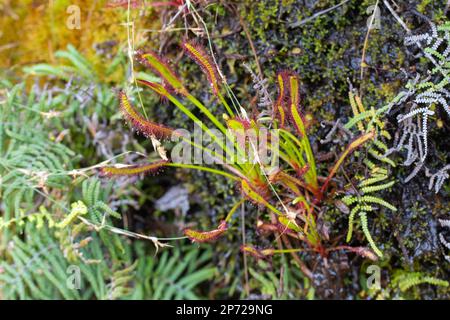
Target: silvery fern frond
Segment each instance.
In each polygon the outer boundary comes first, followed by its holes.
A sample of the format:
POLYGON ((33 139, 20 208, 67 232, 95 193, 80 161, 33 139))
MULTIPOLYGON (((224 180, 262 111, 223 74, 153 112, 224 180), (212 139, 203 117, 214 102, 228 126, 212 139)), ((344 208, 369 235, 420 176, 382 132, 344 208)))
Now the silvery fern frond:
POLYGON ((438 193, 440 189, 441 189, 445 181, 449 178, 449 174, 450 173, 446 172, 450 170, 450 165, 446 165, 441 169, 436 172, 437 173, 431 174, 428 169, 427 171, 426 169, 426 177, 430 177, 429 184, 429 190, 430 190, 434 189, 435 193, 438 193))
MULTIPOLYGON (((446 239, 442 231, 439 235, 439 239, 441 243, 446 249, 450 250, 450 242, 446 240, 446 239)), ((439 224, 440 222, 441 227, 445 228, 450 229, 450 219, 439 219, 439 224)), ((450 255, 444 255, 444 257, 449 263, 450 261, 450 255)))
POLYGON ((428 153, 428 116, 434 115, 434 111, 430 110, 430 107, 416 108, 418 106, 414 104, 410 111, 406 114, 402 114, 397 117, 398 123, 404 122, 404 125, 402 129, 403 133, 401 139, 394 149, 394 150, 399 151, 404 147, 407 151, 407 157, 403 165, 410 166, 419 156, 420 162, 424 162, 428 153), (422 119, 417 118, 417 125, 412 122, 412 117, 422 114, 422 119), (408 143, 405 142, 409 135, 408 143))
POLYGON ((252 78, 253 83, 253 87, 256 91, 258 93, 259 99, 258 106, 262 108, 265 108, 273 106, 273 101, 272 97, 269 92, 269 89, 268 80, 260 75, 255 74, 255 73, 248 64, 244 63, 243 62, 243 66, 251 76, 252 78))

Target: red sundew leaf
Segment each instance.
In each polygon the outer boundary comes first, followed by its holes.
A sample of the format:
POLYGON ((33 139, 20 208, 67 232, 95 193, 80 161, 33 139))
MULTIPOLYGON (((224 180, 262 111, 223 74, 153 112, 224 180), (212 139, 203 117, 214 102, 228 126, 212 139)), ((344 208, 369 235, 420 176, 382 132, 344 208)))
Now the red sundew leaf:
POLYGON ((234 117, 227 120, 227 126, 232 130, 246 130, 250 129, 252 125, 250 121, 247 119, 242 118, 238 117, 234 117))
POLYGON ((280 123, 280 127, 282 128, 285 127, 286 117, 285 109, 284 109, 282 105, 279 105, 275 108, 279 111, 276 114, 278 115, 280 123))
POLYGON ((265 223, 260 220, 258 220, 257 225, 257 229, 259 232, 266 233, 271 233, 278 232, 278 229, 276 225, 274 224, 269 223, 265 223))
POLYGON ((285 115, 286 93, 286 89, 284 79, 282 72, 281 72, 277 74, 277 75, 278 97, 275 104, 274 105, 273 112, 273 116, 274 118, 278 117, 280 122, 280 127, 284 127, 285 121, 285 115))
POLYGON ((280 218, 277 218, 277 223, 274 225, 278 228, 278 232, 281 234, 285 234, 289 236, 300 240, 304 240, 304 237, 300 233, 295 231, 291 229, 292 225, 293 224, 288 224, 291 226, 287 227, 284 223, 283 225, 280 221, 281 216, 280 218))
POLYGON ((375 136, 375 131, 371 131, 360 136, 353 140, 347 147, 333 167, 330 172, 321 188, 321 193, 323 193, 327 189, 328 185, 332 178, 336 173, 338 169, 341 165, 347 156, 351 153, 356 149, 365 143, 369 140, 372 140, 375 136))
POLYGON ((306 129, 304 121, 301 115, 298 111, 298 109, 294 104, 290 104, 290 119, 292 123, 297 130, 297 131, 302 138, 306 136, 306 129))
POLYGON ((184 230, 184 234, 193 242, 201 243, 213 241, 215 240, 224 233, 227 229, 227 223, 223 220, 218 227, 218 228, 210 231, 204 232, 196 231, 188 228, 184 230))
POLYGON ((264 234, 267 233, 279 233, 283 235, 287 235, 296 239, 303 240, 303 238, 296 232, 287 227, 279 222, 273 224, 271 223, 263 223, 262 221, 258 221, 257 228, 257 230, 264 234))
POLYGON ((290 121, 296 128, 302 137, 306 135, 304 122, 300 110, 300 96, 299 79, 298 75, 293 72, 288 70, 285 70, 278 73, 277 78, 279 95, 274 107, 274 112, 278 117, 280 121, 280 127, 284 127, 286 119, 286 113, 287 113, 290 121))
POLYGON ((286 107, 287 104, 290 104, 291 100, 290 94, 291 94, 290 78, 293 77, 299 78, 298 77, 293 71, 289 70, 283 70, 278 73, 277 77, 278 81, 279 93, 283 93, 281 94, 280 94, 282 105, 286 107), (279 89, 283 89, 282 91, 279 89))
POLYGON ((265 257, 268 257, 274 255, 275 251, 274 253, 274 249, 270 248, 266 249, 264 249, 260 251, 265 257))
POLYGON ((305 164, 304 166, 300 167, 298 164, 294 163, 293 162, 293 166, 295 170, 298 177, 301 178, 307 173, 310 168, 309 164, 305 164))
POLYGON ((158 83, 145 80, 141 79, 136 79, 137 83, 141 84, 151 89, 160 95, 161 97, 166 98, 168 97, 169 93, 166 88, 162 85, 158 83))
POLYGON ((292 74, 288 76, 288 81, 287 85, 289 89, 289 114, 291 123, 294 125, 301 137, 306 137, 306 129, 305 122, 301 113, 300 108, 300 101, 299 82, 298 75, 292 74))
POLYGON ((124 167, 105 167, 101 168, 101 175, 109 177, 118 176, 125 176, 144 174, 155 174, 159 172, 159 171, 169 162, 165 160, 161 160, 156 162, 148 164, 142 165, 136 165, 124 167))
POLYGON ((242 245, 240 248, 241 252, 245 253, 243 254, 248 254, 252 256, 257 259, 264 259, 274 254, 274 249, 264 249, 260 250, 255 248, 254 246, 248 245, 242 245))
POLYGON ((378 260, 378 256, 371 250, 369 248, 363 247, 340 246, 339 246, 329 249, 328 250, 328 251, 345 250, 352 252, 364 258, 367 258, 373 261, 377 261, 378 260))
POLYGON ((169 67, 169 63, 164 59, 155 53, 151 51, 138 51, 136 54, 137 60, 142 64, 150 68, 162 79, 164 87, 171 91, 185 96, 188 94, 187 90, 184 86, 176 73, 169 67))
POLYGON ((245 254, 251 255, 253 257, 257 259, 264 259, 265 257, 261 252, 254 247, 249 245, 242 245, 240 248, 241 252, 242 252, 245 254))
POLYGON ((285 216, 279 216, 278 219, 279 224, 281 224, 280 228, 282 228, 283 232, 281 233, 286 232, 287 229, 290 229, 298 233, 301 233, 302 231, 302 230, 295 219, 292 219, 285 216))
POLYGON ((378 256, 371 250, 365 247, 356 247, 358 248, 353 248, 357 250, 350 250, 353 252, 365 258, 367 258, 373 261, 377 261, 378 260, 378 256))
POLYGON ((167 105, 169 100, 168 96, 170 95, 169 91, 161 84, 158 83, 145 80, 136 78, 137 83, 138 83, 147 87, 151 89, 156 92, 159 96, 161 104, 166 105, 167 105))
POLYGON ((295 105, 298 111, 300 107, 300 85, 299 78, 295 73, 291 73, 288 77, 286 82, 289 89, 288 88, 289 94, 289 104, 291 105, 295 105))
POLYGON ((268 188, 261 189, 260 187, 256 186, 250 186, 249 182, 245 179, 241 180, 241 191, 244 196, 253 203, 257 205, 265 207, 269 209, 278 215, 282 215, 282 213, 276 208, 268 202, 268 193, 264 194, 264 192, 268 192, 268 188))
POLYGON ((281 178, 276 181, 282 184, 282 185, 291 190, 294 194, 298 195, 302 194, 298 186, 292 181, 288 179, 285 179, 281 178))
POLYGON ((205 49, 199 44, 185 39, 182 43, 182 47, 187 55, 197 63, 201 68, 206 75, 211 85, 213 93, 217 96, 220 90, 219 87, 219 73, 216 67, 211 58, 207 53, 205 49))
POLYGON ((124 92, 120 90, 119 95, 120 108, 122 112, 126 118, 130 121, 132 125, 137 131, 141 132, 144 136, 149 137, 153 135, 158 138, 167 138, 171 136, 174 130, 167 127, 163 125, 148 121, 139 114, 136 109, 132 106, 124 92))
MULTIPOLYGON (((308 190, 313 193, 316 191, 309 185, 306 182, 296 178, 280 170, 270 177, 271 181, 275 183, 280 183, 282 184, 293 191, 294 193, 298 195, 302 194, 300 191, 299 187, 308 190)), ((293 167, 295 167, 294 165, 293 163, 293 167)))
POLYGON ((267 184, 262 181, 257 181, 253 180, 253 181, 242 180, 240 188, 243 193, 253 202, 256 204, 265 206, 267 202, 270 198, 270 191, 267 184))

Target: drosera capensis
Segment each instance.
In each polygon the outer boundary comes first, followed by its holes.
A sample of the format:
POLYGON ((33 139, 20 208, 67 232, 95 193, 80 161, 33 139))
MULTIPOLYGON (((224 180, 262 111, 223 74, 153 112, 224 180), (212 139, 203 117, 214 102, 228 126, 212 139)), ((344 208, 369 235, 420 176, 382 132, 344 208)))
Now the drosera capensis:
MULTIPOLYGON (((348 156, 359 147, 374 138, 374 131, 364 132, 349 144, 325 177, 319 177, 313 150, 310 144, 300 94, 301 86, 299 76, 292 71, 282 71, 277 76, 278 98, 274 100, 273 113, 268 121, 258 121, 258 115, 249 115, 233 95, 228 94, 230 90, 213 60, 199 43, 185 39, 182 44, 185 54, 198 64, 207 77, 212 92, 226 113, 220 116, 214 114, 198 99, 192 95, 166 61, 151 52, 138 51, 137 60, 142 62, 144 66, 149 67, 162 78, 161 84, 137 78, 137 83, 149 88, 172 103, 217 144, 222 156, 210 146, 199 145, 185 138, 184 142, 227 161, 219 164, 224 170, 203 163, 194 165, 172 161, 159 162, 159 166, 166 166, 207 171, 224 176, 234 181, 237 185, 242 197, 216 229, 202 232, 188 228, 184 230, 185 235, 194 242, 207 242, 216 240, 231 229, 233 214, 243 202, 250 202, 276 217, 276 224, 272 231, 279 235, 288 237, 297 242, 298 248, 253 250, 243 248, 244 252, 270 256, 277 253, 287 253, 294 254, 305 251, 314 252, 326 257, 330 251, 342 249, 373 260, 377 258, 369 249, 353 248, 349 246, 327 247, 317 225, 317 215, 324 200, 328 199, 328 188, 333 178, 348 156), (276 133, 276 138, 268 138, 265 145, 271 155, 279 156, 279 164, 274 167, 272 161, 265 163, 259 157, 261 146, 251 139, 244 139, 244 143, 236 143, 247 130, 252 130, 257 133, 267 130, 276 133), (188 106, 189 103, 205 116, 208 122, 202 122, 188 106), (231 139, 231 144, 223 142, 218 132, 231 139)), ((139 168, 133 167, 103 169, 111 178, 139 168)), ((125 115, 132 125, 140 129, 140 116, 135 112, 130 112, 125 115)), ((157 125, 152 122, 152 127, 165 131, 167 127, 157 125)), ((128 100, 127 96, 123 94, 118 98, 128 100)), ((266 226, 274 225, 267 219, 266 226)))

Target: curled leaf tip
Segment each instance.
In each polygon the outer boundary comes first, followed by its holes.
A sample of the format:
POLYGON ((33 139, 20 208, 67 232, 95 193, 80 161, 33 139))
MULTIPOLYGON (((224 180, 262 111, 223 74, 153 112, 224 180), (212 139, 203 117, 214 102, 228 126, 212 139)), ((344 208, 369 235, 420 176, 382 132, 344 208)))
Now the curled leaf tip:
POLYGON ((247 180, 242 180, 240 187, 241 191, 246 197, 249 200, 253 203, 259 206, 265 206, 267 207, 271 205, 267 201, 270 197, 270 192, 266 184, 262 183, 256 183, 253 180, 251 186, 247 180))
POLYGON ((202 232, 187 228, 184 231, 185 236, 187 236, 192 242, 201 243, 213 241, 215 240, 223 234, 228 229, 226 221, 222 221, 218 227, 218 228, 210 231, 202 232))
POLYGON ((258 249, 253 246, 249 245, 242 245, 240 248, 241 252, 245 253, 243 254, 248 254, 257 259, 264 259, 273 255, 274 254, 274 250, 269 248, 270 249, 261 249, 263 250, 258 249))
POLYGON ((120 90, 119 95, 120 109, 124 115, 130 122, 134 128, 148 138, 152 136, 152 135, 158 138, 167 138, 171 136, 174 131, 171 129, 161 124, 155 123, 147 120, 133 107, 125 93, 120 90))
POLYGON ((153 70, 161 79, 164 87, 169 91, 184 95, 187 95, 187 90, 183 85, 177 74, 170 68, 168 61, 158 55, 152 51, 148 51, 138 50, 136 53, 136 57, 139 62, 153 70))
POLYGON ((234 130, 246 130, 251 129, 252 125, 251 121, 248 119, 247 119, 240 117, 234 117, 227 119, 227 122, 226 122, 229 129, 234 130))

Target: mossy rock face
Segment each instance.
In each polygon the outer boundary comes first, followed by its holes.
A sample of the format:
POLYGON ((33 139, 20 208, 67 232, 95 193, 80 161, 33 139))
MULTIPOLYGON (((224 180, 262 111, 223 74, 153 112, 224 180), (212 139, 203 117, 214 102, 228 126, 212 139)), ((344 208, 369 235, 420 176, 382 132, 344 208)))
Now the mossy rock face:
MULTIPOLYGON (((323 146, 318 142, 328 132, 318 124, 323 120, 344 122, 352 115, 348 99, 349 81, 358 90, 366 106, 378 108, 389 102, 405 85, 407 77, 412 77, 419 66, 402 42, 406 33, 386 8, 380 4, 379 28, 371 31, 365 48, 364 44, 372 11, 373 1, 349 2, 321 15, 314 15, 343 1, 283 1, 269 0, 265 1, 244 1, 237 5, 242 21, 230 5, 211 4, 202 13, 211 33, 212 43, 220 65, 230 85, 243 103, 248 107, 255 93, 249 76, 242 66, 244 61, 257 70, 253 52, 242 24, 246 25, 264 75, 269 81, 275 93, 273 78, 278 71, 288 69, 298 73, 302 81, 301 91, 303 112, 312 114, 314 121, 311 130, 311 140, 317 152, 339 152, 341 146, 323 146), (366 58, 362 64, 363 51, 366 58)), ((427 188, 427 180, 423 174, 407 185, 402 182, 410 169, 398 165, 392 175, 398 179, 394 192, 386 192, 382 196, 400 209, 398 213, 390 213, 382 210, 369 218, 373 237, 386 257, 379 263, 382 267, 384 280, 387 287, 394 269, 419 271, 444 279, 448 277, 440 246, 436 239, 439 229, 436 224, 437 218, 447 215, 448 201, 445 196, 448 190, 436 195, 427 188)), ((329 298, 367 298, 367 293, 357 277, 351 277, 367 267, 355 258, 348 262, 348 255, 336 253, 330 256, 328 263, 337 270, 331 277, 324 266, 318 266, 316 288, 325 286, 325 290, 316 290, 316 297, 329 298), (342 276, 342 282, 335 280, 342 276)), ((209 175, 193 173, 180 178, 191 183, 203 202, 200 206, 204 211, 195 215, 199 225, 205 224, 209 226, 221 216, 234 197, 227 198, 232 185, 224 185, 209 175), (208 219, 200 218, 207 211, 208 219)), ((206 90, 206 80, 192 62, 179 56, 175 46, 181 37, 171 36, 162 52, 177 62, 177 70, 195 95, 201 98, 214 113, 221 112, 211 93, 206 90)), ((416 10, 438 23, 444 20, 443 6, 432 1, 396 1, 399 6, 396 10, 401 13, 410 28, 414 30, 425 24, 410 12, 416 10)), ((331 228, 330 233, 335 236, 346 234, 348 218, 335 208, 331 203, 325 209, 323 222, 331 228)), ((437 158, 445 160, 449 156, 440 132, 432 128, 431 135, 437 158)), ((154 114, 159 118, 176 127, 184 127, 186 118, 174 110, 167 114, 154 114)), ((448 290, 424 286, 420 288, 424 298, 448 298, 448 290)), ((225 249, 239 241, 238 237, 231 237, 216 245, 218 252, 236 252, 225 249)), ((242 276, 239 258, 230 256, 230 261, 236 268, 237 276, 242 276)), ((352 245, 367 245, 362 234, 358 233, 352 245)), ((247 240, 264 243, 265 239, 257 235, 247 234, 247 240)), ((395 131, 395 119, 385 119, 390 127, 395 131)), ((258 214, 256 208, 247 208, 247 214, 258 214)), ((322 163, 321 168, 325 172, 331 163, 322 163)), ((278 265, 281 260, 275 259, 273 264, 278 265)), ((319 257, 308 257, 312 262, 319 257)), ((394 158, 399 164, 402 159, 394 158)), ((350 163, 349 172, 353 172, 350 163)))

